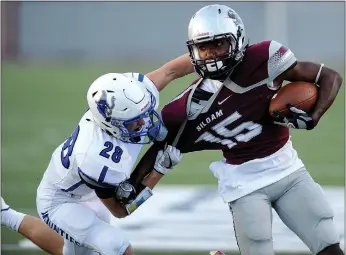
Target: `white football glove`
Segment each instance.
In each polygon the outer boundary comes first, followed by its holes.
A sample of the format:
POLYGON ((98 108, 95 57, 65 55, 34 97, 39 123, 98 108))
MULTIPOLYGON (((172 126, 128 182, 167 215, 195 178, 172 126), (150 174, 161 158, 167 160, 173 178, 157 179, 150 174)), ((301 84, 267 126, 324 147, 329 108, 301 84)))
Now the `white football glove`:
POLYGON ((178 149, 170 145, 168 145, 166 149, 164 151, 160 150, 157 155, 154 167, 155 170, 160 173, 164 175, 171 171, 181 160, 182 159, 182 155, 178 149))

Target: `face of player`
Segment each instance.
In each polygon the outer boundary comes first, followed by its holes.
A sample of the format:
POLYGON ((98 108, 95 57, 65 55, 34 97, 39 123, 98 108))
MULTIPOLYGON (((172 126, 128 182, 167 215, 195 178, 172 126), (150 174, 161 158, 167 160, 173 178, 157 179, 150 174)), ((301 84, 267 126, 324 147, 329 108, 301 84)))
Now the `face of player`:
POLYGON ((197 44, 197 46, 199 53, 200 59, 203 60, 213 59, 219 57, 220 57, 228 53, 230 45, 229 41, 225 38, 226 39, 221 39, 210 42, 203 43, 197 44))
POLYGON ((141 128, 145 123, 144 119, 140 119, 140 120, 133 122, 130 123, 126 126, 128 130, 132 132, 135 131, 139 131, 141 128))

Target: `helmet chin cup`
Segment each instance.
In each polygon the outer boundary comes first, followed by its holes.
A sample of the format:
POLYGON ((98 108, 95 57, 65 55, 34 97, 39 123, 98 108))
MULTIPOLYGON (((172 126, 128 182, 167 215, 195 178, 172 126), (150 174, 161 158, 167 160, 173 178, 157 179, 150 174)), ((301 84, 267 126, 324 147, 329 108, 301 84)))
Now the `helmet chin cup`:
POLYGON ((205 65, 208 72, 215 72, 219 70, 222 70, 224 66, 222 61, 214 61, 211 63, 206 63, 205 65))

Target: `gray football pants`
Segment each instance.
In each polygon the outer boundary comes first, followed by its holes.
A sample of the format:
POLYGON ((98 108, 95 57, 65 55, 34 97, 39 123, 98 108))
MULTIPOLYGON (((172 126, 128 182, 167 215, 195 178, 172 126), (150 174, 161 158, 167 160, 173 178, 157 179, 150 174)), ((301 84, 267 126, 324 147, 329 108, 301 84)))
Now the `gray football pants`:
POLYGON ((277 182, 229 203, 229 206, 233 216, 234 226, 235 233, 239 249, 242 255, 273 255, 272 228, 272 208, 274 208, 278 215, 286 226, 294 232, 308 247, 315 255, 325 248, 331 245, 339 242, 339 237, 333 221, 333 212, 319 184, 314 181, 306 169, 303 168, 298 170, 281 180, 277 182))

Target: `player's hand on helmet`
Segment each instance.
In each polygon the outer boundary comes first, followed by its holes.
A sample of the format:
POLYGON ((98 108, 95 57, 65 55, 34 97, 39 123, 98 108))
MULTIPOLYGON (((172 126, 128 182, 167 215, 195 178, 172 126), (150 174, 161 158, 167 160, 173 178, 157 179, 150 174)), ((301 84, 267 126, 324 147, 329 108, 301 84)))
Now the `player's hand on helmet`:
POLYGON ((164 175, 171 171, 181 160, 182 159, 182 155, 180 151, 176 148, 170 145, 168 145, 165 150, 160 150, 157 155, 154 167, 155 170, 160 173, 164 175))
POLYGON ((291 112, 290 117, 285 116, 281 113, 278 111, 273 111, 272 115, 275 119, 274 123, 280 125, 290 128, 310 130, 314 128, 313 119, 309 114, 302 110, 297 108, 290 104, 287 104, 287 109, 291 112))

